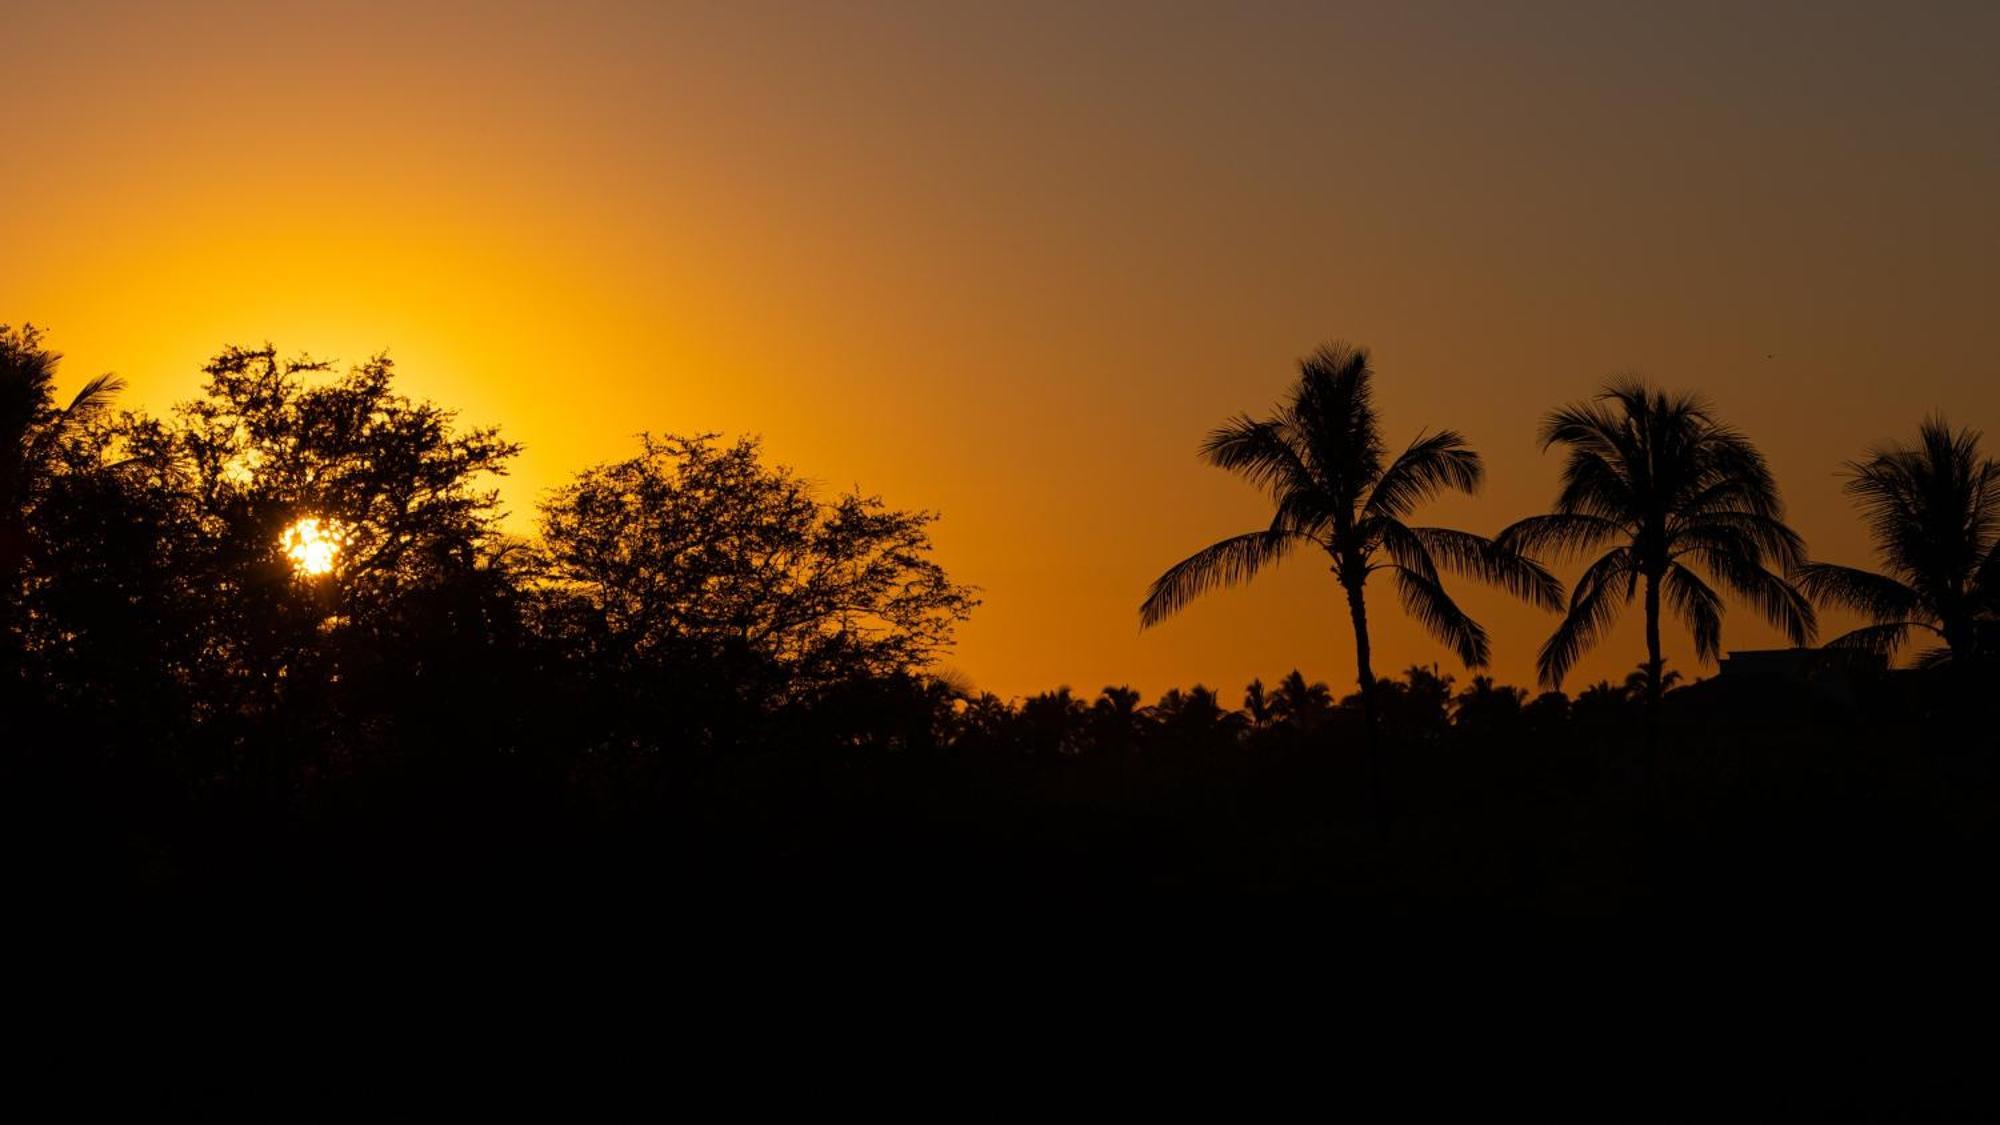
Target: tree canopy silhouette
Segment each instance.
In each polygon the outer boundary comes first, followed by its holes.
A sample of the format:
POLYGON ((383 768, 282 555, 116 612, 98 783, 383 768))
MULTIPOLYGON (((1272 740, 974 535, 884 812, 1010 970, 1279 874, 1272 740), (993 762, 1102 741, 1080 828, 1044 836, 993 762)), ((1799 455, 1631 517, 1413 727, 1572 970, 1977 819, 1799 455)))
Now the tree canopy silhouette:
POLYGON ((1872 623, 1836 638, 1831 644, 1893 654, 1916 630, 1936 635, 1945 645, 1926 657, 1926 663, 1968 664, 1976 659, 1991 659, 2000 647, 2000 463, 1980 453, 1978 431, 1953 429, 1940 417, 1923 422, 1916 448, 1894 444, 1872 449, 1865 460, 1847 463, 1846 493, 1855 498, 1869 527, 1884 574, 1819 561, 1805 564, 1797 572, 1799 587, 1820 604, 1850 609, 1867 616, 1872 623))
MULTIPOLYGON (((1898 889, 1942 861, 1955 888, 1976 882, 2000 847, 1991 696, 1954 677, 1870 668, 1852 652, 1741 661, 1667 698, 1668 714, 1703 746, 1642 798, 1623 762, 1663 727, 1643 720, 1644 695, 1673 676, 1650 659, 1637 678, 1539 695, 1420 663, 1343 699, 1299 670, 1234 691, 1201 686, 1042 691, 1014 701, 974 690, 936 665, 975 600, 931 555, 932 516, 858 493, 826 497, 744 439, 647 437, 632 458, 590 468, 546 497, 537 535, 510 537, 492 485, 515 445, 403 393, 381 357, 345 370, 260 349, 228 349, 208 366, 200 395, 161 416, 107 409, 109 379, 66 403, 52 392, 54 356, 29 330, 0 333, 13 573, 4 590, 11 675, 0 758, 0 853, 16 859, 7 886, 254 904, 482 896, 519 908, 542 896, 663 905, 679 923, 746 902, 933 903, 941 894, 1104 903, 1135 893, 1292 895, 1369 918, 1430 905, 1587 912, 1666 904, 1732 880, 1749 897, 1805 875, 1845 907, 1859 872, 1882 870, 1898 889), (1949 774, 1909 746, 1950 745, 1949 774)), ((1204 454, 1270 493, 1273 524, 1163 576, 1149 607, 1160 615, 1305 543, 1326 551, 1344 590, 1386 569, 1410 608, 1472 663, 1486 641, 1444 593, 1439 574, 1471 574, 1552 604, 1555 578, 1506 544, 1410 523, 1425 498, 1478 484, 1480 462, 1455 433, 1424 434, 1398 457, 1381 448, 1361 352, 1331 347, 1314 356, 1272 420, 1239 419, 1213 434, 1204 454)), ((1792 543, 1755 454, 1648 397, 1643 425, 1600 403, 1610 433, 1575 438, 1572 514, 1601 521, 1566 535, 1628 552, 1596 594, 1633 597, 1653 545, 1691 573, 1783 563, 1792 543), (1666 516, 1601 527, 1630 498, 1658 497, 1666 516)), ((1978 654, 1990 629, 1995 469, 1940 422, 1864 491, 1903 570, 1799 572, 1899 583, 1911 593, 1849 644, 1879 645, 1926 628, 1964 636, 1922 598, 1945 589, 1978 654)), ((1366 618, 1355 612, 1361 673, 1368 677, 1366 618)))
POLYGON ((0 691, 9 690, 19 671, 19 610, 24 576, 34 550, 34 510, 45 495, 49 478, 60 458, 62 439, 103 411, 124 384, 110 374, 88 380, 66 406, 58 406, 53 383, 61 356, 44 345, 42 332, 30 323, 17 329, 0 323, 0 681, 0 691))
POLYGON ((1406 523, 1421 502, 1448 491, 1475 492, 1483 480, 1483 462, 1456 430, 1423 432, 1393 459, 1386 454, 1372 397, 1372 373, 1366 349, 1335 342, 1299 362, 1299 379, 1269 419, 1241 416, 1211 433, 1200 450, 1206 461, 1245 478, 1268 493, 1276 512, 1269 527, 1223 539, 1172 566, 1153 583, 1140 609, 1142 626, 1154 626, 1208 590, 1247 580, 1303 544, 1324 550, 1346 598, 1354 636, 1358 680, 1371 728, 1375 725, 1374 676, 1364 591, 1370 574, 1388 569, 1404 609, 1471 668, 1486 665, 1491 651, 1487 633, 1446 591, 1442 576, 1448 572, 1490 583, 1545 609, 1560 607, 1561 585, 1541 565, 1500 543, 1469 532, 1406 523))
POLYGON ((1662 688, 1661 598, 1691 629, 1700 659, 1712 662, 1720 652, 1724 602, 1702 573, 1744 598, 1796 644, 1809 643, 1817 627, 1812 607, 1772 566, 1787 570, 1804 561, 1803 540, 1785 523, 1777 484, 1761 454, 1745 436, 1720 421, 1701 397, 1652 389, 1636 379, 1613 382, 1592 401, 1566 406, 1546 416, 1539 433, 1543 448, 1565 447, 1566 457, 1554 513, 1521 519, 1501 532, 1497 541, 1516 551, 1573 557, 1606 547, 1573 586, 1564 618, 1538 654, 1542 682, 1557 688, 1580 656, 1609 630, 1621 606, 1643 591, 1646 624, 1648 708, 1656 712, 1662 688))
POLYGON ((648 437, 637 457, 586 470, 543 503, 540 611, 546 629, 574 650, 630 670, 672 662, 688 674, 727 667, 752 711, 810 699, 827 687, 858 678, 916 675, 931 666, 977 603, 972 589, 953 582, 930 555, 933 512, 891 510, 880 498, 851 492, 826 502, 789 469, 763 465, 755 439, 720 444, 713 435, 648 437))
POLYGON ((62 549, 38 573, 33 633, 54 694, 83 701, 116 692, 185 699, 183 725, 156 720, 162 746, 189 739, 227 757, 254 743, 297 747, 295 761, 263 769, 268 782, 325 754, 348 757, 401 739, 388 714, 408 716, 412 699, 472 725, 491 712, 468 701, 491 685, 444 688, 480 666, 513 615, 496 494, 486 485, 518 449, 491 428, 456 430, 451 412, 395 393, 391 362, 379 356, 342 373, 310 360, 284 360, 268 347, 226 350, 207 366, 204 393, 162 419, 130 414, 77 428, 65 444, 64 503, 41 517, 62 549), (285 552, 285 533, 307 519, 339 539, 322 573, 304 573, 285 552))

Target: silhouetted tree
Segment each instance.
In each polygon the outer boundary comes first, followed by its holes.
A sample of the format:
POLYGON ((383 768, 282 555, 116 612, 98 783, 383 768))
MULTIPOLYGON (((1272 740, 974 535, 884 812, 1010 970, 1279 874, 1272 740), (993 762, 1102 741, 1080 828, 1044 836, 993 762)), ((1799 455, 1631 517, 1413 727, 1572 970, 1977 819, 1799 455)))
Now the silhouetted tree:
POLYGON ((1006 700, 991 692, 983 692, 964 700, 958 711, 957 726, 961 743, 989 750, 1003 748, 1013 719, 1013 712, 1006 700))
POLYGON ((1364 589, 1371 572, 1390 570, 1403 608, 1472 668, 1485 665, 1490 649, 1487 633, 1445 591, 1441 573, 1449 571, 1494 584, 1539 606, 1560 608, 1560 584, 1536 563, 1479 535, 1445 528, 1413 526, 1405 522, 1421 502, 1446 491, 1474 492, 1484 478, 1481 460, 1456 430, 1422 433, 1399 456, 1387 457, 1372 399, 1372 374, 1366 349, 1332 343, 1300 362, 1300 378, 1270 419, 1239 418, 1211 433, 1200 451, 1210 463, 1243 476, 1269 494, 1276 510, 1270 527, 1221 540, 1171 567, 1154 582, 1140 610, 1142 625, 1153 626, 1210 589, 1247 580, 1303 543, 1325 550, 1345 596, 1353 628, 1360 693, 1372 739, 1378 712, 1364 589))
MULTIPOLYGON (((492 477, 503 474, 519 447, 488 426, 457 431, 452 411, 396 393, 392 361, 379 355, 342 373, 312 359, 284 360, 268 345, 255 349, 229 348, 207 365, 204 395, 178 407, 170 424, 133 423, 125 435, 134 453, 186 511, 193 542, 183 546, 183 569, 198 586, 196 629, 210 642, 199 669, 215 699, 234 697, 252 713, 282 707, 289 723, 320 722, 335 740, 360 736, 359 724, 333 724, 334 696, 366 700, 364 670, 394 663, 389 682, 413 683, 448 670, 461 654, 455 648, 427 664, 410 663, 436 643, 445 602, 510 579, 494 558, 504 547, 492 477), (307 519, 336 546, 321 574, 302 571, 287 553, 287 538, 307 519), (420 609, 411 598, 439 599, 420 609)), ((455 629, 499 626, 460 615, 455 629)), ((461 601, 460 613, 484 613, 461 601)))
POLYGON ((1100 748, 1115 752, 1128 752, 1136 746, 1148 720, 1142 710, 1140 694, 1128 686, 1105 686, 1089 708, 1093 740, 1100 748))
POLYGON ((640 456, 585 471, 543 503, 541 527, 544 559, 536 606, 539 625, 566 650, 623 683, 671 689, 664 705, 683 710, 734 706, 748 722, 782 705, 805 703, 831 686, 858 678, 921 674, 950 643, 953 631, 977 603, 970 588, 952 582, 930 554, 931 513, 889 510, 879 498, 852 493, 824 502, 790 470, 765 466, 752 438, 721 446, 712 435, 644 437, 640 456))
MULTIPOLYGON (((1428 667, 1413 665, 1406 669, 1402 680, 1386 679, 1377 684, 1380 711, 1384 726, 1406 738, 1421 741, 1433 741, 1440 737, 1449 725, 1452 676, 1443 673, 1434 665, 1428 667)), ((1343 705, 1354 706, 1364 703, 1358 694, 1343 700, 1343 705)))
MULTIPOLYGON (((1361 723, 1362 694, 1343 705, 1296 669, 1271 688, 1252 682, 1238 713, 1205 686, 1166 690, 1152 707, 1115 685, 1086 700, 1063 688, 1010 703, 933 667, 971 596, 928 561, 927 516, 825 502, 741 445, 654 442, 635 463, 594 469, 552 499, 539 544, 503 535, 491 483, 514 447, 396 392, 385 360, 342 373, 260 349, 218 357, 201 397, 162 418, 103 410, 104 387, 59 410, 38 336, 1 331, 13 362, 8 504, 18 556, 5 592, 18 677, 0 719, 0 854, 16 857, 5 884, 27 919, 75 916, 34 901, 46 887, 95 903, 140 889, 146 904, 250 902, 261 917, 285 894, 344 915, 362 903, 494 901, 511 911, 632 900, 633 887, 662 887, 662 921, 738 916, 753 902, 864 910, 961 894, 984 909, 1099 904, 1162 894, 1453 919, 1466 909, 1672 918, 1770 903, 1909 928, 1913 904, 1962 902, 2000 854, 2000 787, 1990 718, 1941 726, 1926 676, 1872 676, 1873 660, 1747 661, 1743 673, 1676 692, 1670 704, 1707 745, 1678 764, 1674 801, 1636 803, 1620 764, 1648 698, 1675 682, 1655 651, 1635 675, 1536 697, 1478 675, 1460 690, 1433 664, 1374 685, 1383 731, 1430 744, 1400 771, 1410 830, 1360 845, 1327 810, 1379 792, 1362 761, 1297 750, 1361 723), (306 518, 320 521, 319 553, 289 554, 286 538, 306 518), (1913 744, 1947 747, 1938 756, 1883 752, 1913 744)), ((1922 448, 1888 456, 1887 483, 1861 487, 1885 544, 1886 576, 1805 566, 1807 584, 1897 583, 1903 600, 1833 600, 1885 612, 1847 643, 1888 648, 1919 627, 1968 638, 1952 666, 1990 658, 1995 469, 1970 436, 1932 424, 1922 448)), ((1694 569, 1763 535, 1763 564, 1788 554, 1773 503, 1727 499, 1741 478, 1711 466, 1715 495, 1681 502, 1665 483, 1687 442, 1643 437, 1622 433, 1634 456, 1576 469, 1572 510, 1618 525, 1601 542, 1632 553, 1598 585, 1635 597, 1651 547, 1694 569), (1664 516, 1619 523, 1607 498, 1660 497, 1664 516)), ((1319 483, 1326 442, 1301 423, 1295 476, 1319 483)), ((1372 566, 1416 568, 1395 529, 1377 525, 1372 566)), ((1315 494, 1277 490, 1282 521, 1312 514, 1315 494)))
POLYGON ((122 382, 107 374, 87 381, 66 406, 58 406, 54 382, 61 355, 44 346, 42 332, 30 323, 16 329, 0 323, 0 692, 9 691, 18 672, 18 612, 22 594, 21 584, 32 554, 32 510, 44 493, 51 469, 59 461, 60 443, 79 426, 101 412, 122 387, 122 382))
POLYGON ((1247 723, 1241 713, 1223 706, 1215 691, 1199 683, 1187 689, 1169 688, 1149 710, 1161 734, 1178 748, 1184 750, 1232 744, 1247 723))
POLYGON ((1549 690, 1537 695, 1522 708, 1522 718, 1530 730, 1538 734, 1545 735, 1566 726, 1570 718, 1571 702, 1566 694, 1558 690, 1549 690))
POLYGON ((1274 717, 1272 701, 1260 678, 1255 678, 1246 686, 1243 705, 1243 711, 1253 731, 1261 731, 1269 727, 1274 717))
POLYGON ((1520 723, 1527 694, 1524 689, 1497 684, 1489 675, 1473 676, 1467 687, 1454 699, 1452 721, 1456 728, 1484 735, 1508 732, 1520 723))
POLYGON ((1317 730, 1329 720, 1335 710, 1335 702, 1328 686, 1322 682, 1308 683, 1300 671, 1294 668, 1280 683, 1272 697, 1272 712, 1279 721, 1303 731, 1317 730))
POLYGON ((1030 752, 1074 755, 1083 752, 1088 705, 1073 696, 1070 687, 1062 686, 1053 691, 1040 693, 1027 698, 1021 705, 1019 716, 1028 739, 1030 752))
POLYGON ((214 756, 200 771, 210 778, 254 777, 266 795, 280 795, 302 769, 325 771, 335 758, 350 764, 366 745, 408 751, 430 742, 398 724, 468 735, 493 711, 474 702, 495 697, 493 646, 514 650, 520 639, 493 492, 478 485, 502 470, 517 448, 488 428, 455 433, 450 412, 394 393, 390 362, 380 356, 337 376, 323 363, 281 360, 268 348, 227 350, 207 366, 204 393, 164 420, 132 415, 74 426, 62 503, 38 518, 63 540, 63 563, 36 583, 34 632, 54 693, 74 696, 82 685, 148 695, 154 744, 172 747, 182 735, 214 756), (286 530, 313 519, 329 537, 318 573, 303 573, 286 554, 286 530), (180 694, 181 706, 165 707, 166 691, 180 694))
MULTIPOLYGON (((1651 685, 1651 671, 1648 663, 1643 663, 1627 674, 1621 688, 1635 701, 1646 702, 1651 685)), ((1662 672, 1659 678, 1659 684, 1663 694, 1672 691, 1682 679, 1681 672, 1669 669, 1662 672)))
POLYGON ((1647 652, 1647 713, 1655 723, 1662 686, 1661 597, 1691 629, 1700 659, 1715 660, 1721 643, 1723 600, 1694 567, 1746 599, 1796 644, 1808 643, 1816 627, 1811 605, 1771 567, 1792 568, 1805 559, 1801 538, 1784 523, 1778 488, 1762 456, 1743 435, 1716 419, 1704 399, 1651 389, 1635 379, 1611 384, 1593 401, 1565 406, 1546 417, 1539 434, 1544 449, 1565 446, 1567 457, 1553 514, 1525 518, 1502 531, 1497 541, 1514 550, 1570 557, 1608 546, 1574 584, 1564 619, 1538 654, 1541 681, 1557 688, 1579 657, 1609 629, 1621 605, 1643 590, 1647 652))
POLYGON ((1835 639, 1830 644, 1892 654, 1916 629, 1933 634, 1944 642, 1943 654, 1955 665, 1994 656, 1995 622, 2000 619, 2000 463, 1980 454, 1978 431, 1953 431, 1941 417, 1924 421, 1916 448, 1893 445, 1872 449, 1866 460, 1847 463, 1846 492, 1855 498, 1868 523, 1884 574, 1827 563, 1806 563, 1795 572, 1799 587, 1819 603, 1858 611, 1872 623, 1835 639))
POLYGON ((1635 705, 1644 706, 1644 695, 1635 698, 1623 685, 1614 685, 1608 680, 1601 680, 1584 688, 1569 707, 1569 714, 1574 721, 1587 725, 1612 726, 1626 721, 1635 705))
POLYGON ((937 750, 949 744, 959 735, 960 723, 955 710, 966 690, 950 677, 919 675, 857 677, 828 687, 807 707, 791 708, 781 715, 776 737, 781 741, 809 740, 812 745, 846 751, 904 752, 937 750))
POLYGON ((103 743, 144 741, 162 756, 178 743, 186 716, 218 702, 192 690, 201 682, 190 674, 210 648, 197 608, 209 595, 188 573, 204 570, 190 504, 161 486, 161 476, 131 456, 131 444, 121 439, 126 423, 102 412, 71 424, 44 466, 24 523, 30 548, 27 569, 12 593, 16 625, 8 650, 41 703, 65 713, 68 724, 92 726, 103 743))

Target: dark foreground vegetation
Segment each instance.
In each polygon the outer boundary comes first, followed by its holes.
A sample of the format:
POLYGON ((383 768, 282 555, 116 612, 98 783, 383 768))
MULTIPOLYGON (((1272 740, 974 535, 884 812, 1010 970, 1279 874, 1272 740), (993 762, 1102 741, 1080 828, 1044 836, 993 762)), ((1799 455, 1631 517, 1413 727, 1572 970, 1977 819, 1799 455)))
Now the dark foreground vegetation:
MULTIPOLYGON (((55 358, 32 332, 0 332, 6 464, 0 477, 5 847, 14 893, 83 905, 187 903, 607 904, 667 913, 693 905, 1092 908, 1211 901, 1336 917, 1448 914, 1590 917, 1769 913, 1909 917, 1981 913, 2000 848, 2000 759, 1991 668, 1994 512, 1958 528, 1980 551, 1939 562, 1906 527, 1879 513, 1896 577, 1812 564, 1778 521, 1774 489, 1745 445, 1687 479, 1715 496, 1617 521, 1610 482, 1584 463, 1554 516, 1491 540, 1401 522, 1430 491, 1478 483, 1457 435, 1431 442, 1399 492, 1370 500, 1386 459, 1342 482, 1316 474, 1312 431, 1272 530, 1156 587, 1150 614, 1256 569, 1241 556, 1301 537, 1331 550, 1352 593, 1378 550, 1393 563, 1406 602, 1470 665, 1484 662, 1485 637, 1443 594, 1441 569, 1491 580, 1565 614, 1543 662, 1556 682, 1618 597, 1645 596, 1651 645, 1630 682, 1537 693, 1417 667, 1341 695, 1298 674, 1224 698, 1200 686, 1147 702, 1123 687, 1001 701, 934 673, 936 659, 976 600, 928 557, 928 513, 898 511, 865 494, 823 499, 745 442, 649 437, 631 459, 590 469, 546 500, 533 541, 504 536, 488 482, 515 447, 395 392, 386 360, 341 374, 262 350, 224 352, 200 398, 161 418, 119 412, 104 381, 62 407, 52 395, 55 358), (1880 619, 1843 646, 1725 664, 1722 674, 1684 685, 1658 656, 1659 587, 1707 654, 1719 652, 1720 603, 1684 564, 1697 562, 1802 634, 1812 617, 1775 562, 1813 593, 1880 619), (1538 543, 1611 549, 1570 597, 1527 551, 1538 543), (1947 638, 1949 653, 1891 672, 1885 653, 1926 628, 1947 638)), ((1616 419, 1581 415, 1549 438, 1613 458, 1616 419)), ((1284 467, 1282 444, 1248 450, 1284 467)))
MULTIPOLYGON (((1114 702, 1059 714, 1056 696, 968 717, 912 683, 858 688, 833 710, 862 705, 895 735, 856 741, 836 717, 812 711, 724 748, 577 743, 565 726, 581 717, 563 711, 480 725, 481 739, 287 740, 259 759, 189 777, 186 741, 133 732, 108 717, 47 711, 60 733, 14 746, 6 784, 17 885, 83 904, 127 898, 458 903, 563 900, 663 909, 721 900, 748 906, 876 901, 907 907, 1045 905, 1074 910, 1197 896, 1311 911, 1486 912, 1594 916, 1646 911, 1985 913, 1987 884, 2000 850, 2000 765, 1990 720, 1955 724, 1924 708, 1931 685, 1906 681, 1860 709, 1821 705, 1808 696, 1717 716, 1669 711, 1658 768, 1647 771, 1637 701, 1576 701, 1571 710, 1481 719, 1470 709, 1385 736, 1384 776, 1370 775, 1358 711, 1338 709, 1316 730, 1281 722, 1257 730, 1236 711, 1204 712, 1201 692, 1120 721, 1114 702)), ((405 716, 371 715, 385 733, 405 716)))

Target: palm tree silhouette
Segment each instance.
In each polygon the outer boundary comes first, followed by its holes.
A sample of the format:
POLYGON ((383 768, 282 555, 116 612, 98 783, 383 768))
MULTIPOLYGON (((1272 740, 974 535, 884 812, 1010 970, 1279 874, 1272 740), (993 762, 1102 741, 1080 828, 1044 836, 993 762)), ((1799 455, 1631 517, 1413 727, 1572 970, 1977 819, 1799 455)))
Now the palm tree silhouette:
POLYGON ((1087 705, 1074 697, 1070 688, 1065 685, 1053 691, 1040 693, 1025 699, 1020 708, 1019 717, 1031 740, 1031 746, 1036 752, 1046 751, 1071 756, 1082 751, 1083 720, 1087 712, 1087 705))
POLYGON ((1247 717, 1253 730, 1261 731, 1270 726, 1274 716, 1272 698, 1259 678, 1254 678, 1246 687, 1244 696, 1243 711, 1247 717))
POLYGON ((1643 588, 1647 647, 1644 692, 1649 724, 1655 726, 1664 680, 1660 636, 1661 598, 1692 631, 1699 659, 1710 662, 1719 654, 1724 600, 1696 569, 1748 601, 1795 644, 1809 643, 1817 628, 1811 604, 1770 566, 1793 568, 1804 561, 1803 541, 1785 524, 1778 487, 1763 457, 1744 435, 1716 419, 1706 401, 1692 394, 1662 392, 1630 379, 1614 382, 1591 401, 1566 406, 1547 415, 1538 434, 1545 451, 1560 444, 1568 451, 1554 513, 1520 520, 1496 537, 1508 549, 1570 557, 1608 546, 1573 585, 1564 619, 1539 652, 1538 670, 1542 683, 1557 688, 1582 654, 1610 628, 1620 607, 1643 588))
POLYGON ((1118 685, 1104 687, 1099 696, 1091 703, 1089 711, 1095 741, 1100 748, 1120 752, 1128 752, 1136 747, 1147 720, 1142 710, 1140 693, 1128 686, 1118 685))
MULTIPOLYGON (((1628 674, 1623 682, 1623 690, 1634 700, 1645 700, 1650 687, 1649 664, 1643 662, 1628 674)), ((1663 695, 1676 687, 1683 677, 1678 670, 1662 670, 1659 681, 1663 695)))
POLYGON ((1990 633, 2000 612, 2000 462, 1981 456, 1977 430, 1953 431, 1941 416, 1923 422, 1917 449, 1894 445, 1871 449, 1867 460, 1847 463, 1845 491, 1856 499, 1869 525, 1884 574, 1822 562, 1799 566, 1795 577, 1800 587, 1818 603, 1859 611, 1873 622, 1829 643, 1891 654, 1917 629, 1938 635, 1946 646, 1927 662, 1970 663, 1979 653, 1982 632, 1990 633))
POLYGON ((1372 376, 1367 349, 1333 342, 1300 361, 1300 378, 1268 420, 1241 416, 1210 433, 1200 450, 1208 462, 1244 477, 1270 494, 1276 512, 1269 527, 1216 542, 1171 567, 1153 583, 1140 609, 1142 628, 1157 624, 1208 590, 1245 581, 1303 543, 1324 549, 1345 595, 1354 633, 1358 681, 1371 742, 1379 722, 1364 590, 1370 573, 1390 570, 1403 608, 1473 668, 1487 664, 1490 646, 1486 632, 1446 593, 1440 573, 1446 570, 1491 583, 1544 608, 1560 609, 1561 584, 1537 563, 1472 532, 1409 525, 1405 521, 1419 503, 1445 491, 1475 492, 1483 478, 1483 463, 1456 430, 1422 433, 1394 459, 1387 458, 1372 397, 1372 376))
POLYGON ((1335 701, 1327 684, 1317 681, 1308 683, 1300 671, 1294 668, 1281 682, 1272 694, 1270 703, 1273 720, 1304 730, 1314 730, 1324 724, 1335 708, 1335 701))

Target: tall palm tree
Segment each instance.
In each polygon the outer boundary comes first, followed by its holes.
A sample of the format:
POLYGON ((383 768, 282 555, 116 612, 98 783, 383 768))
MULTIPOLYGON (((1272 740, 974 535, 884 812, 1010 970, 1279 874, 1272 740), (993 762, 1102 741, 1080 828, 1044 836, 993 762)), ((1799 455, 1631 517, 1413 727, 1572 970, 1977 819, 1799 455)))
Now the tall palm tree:
POLYGON ((1608 631, 1620 608, 1643 590, 1647 648, 1644 694, 1650 721, 1655 723, 1663 684, 1660 627, 1662 600, 1691 629, 1699 658, 1710 662, 1719 654, 1724 602, 1710 580, 1743 597, 1795 644, 1807 644, 1817 630, 1812 605, 1772 567, 1787 570, 1804 561, 1803 541, 1784 521, 1778 487, 1762 455, 1744 435, 1718 420, 1705 400, 1692 394, 1664 392, 1629 378, 1614 382, 1592 400, 1563 407, 1545 417, 1539 435, 1544 450, 1562 445, 1568 452, 1553 513, 1524 519, 1503 530, 1497 541, 1512 550, 1572 557, 1607 547, 1574 583, 1564 619, 1539 652, 1538 669, 1543 684, 1557 688, 1582 654, 1608 631))
POLYGON ((1870 450, 1867 460, 1847 463, 1845 491, 1856 499, 1869 525, 1883 574, 1827 563, 1806 563, 1795 574, 1799 586, 1818 603, 1858 611, 1872 623, 1835 639, 1831 644, 1892 654, 1917 629, 1937 635, 1946 645, 1936 658, 1963 666, 1979 655, 1988 656, 2000 611, 2000 462, 1980 455, 1978 431, 1952 430, 1942 417, 1924 421, 1916 448, 1891 445, 1870 450))
POLYGON ((57 405, 53 379, 61 356, 43 346, 40 331, 30 324, 15 329, 0 323, 0 664, 12 660, 15 608, 29 551, 29 511, 41 490, 61 438, 76 425, 104 408, 122 387, 122 382, 108 375, 89 380, 65 408, 57 405))
POLYGON ((1299 362, 1299 379, 1269 419, 1240 416, 1209 434, 1200 451, 1208 462, 1242 476, 1269 494, 1275 510, 1270 526, 1216 542, 1171 567, 1154 582, 1140 609, 1142 627, 1157 624, 1208 590, 1245 581, 1303 544, 1324 550, 1345 596, 1354 635, 1357 675, 1371 739, 1379 722, 1364 590, 1369 575, 1384 569, 1392 575, 1403 608, 1472 668, 1486 664, 1491 650, 1487 634, 1447 593, 1441 576, 1445 570, 1491 583, 1544 608, 1560 608, 1561 586, 1542 566, 1473 533, 1406 523, 1419 503, 1446 491, 1475 492, 1483 480, 1483 463, 1456 430, 1421 433, 1400 455, 1387 456, 1372 399, 1372 374, 1366 349, 1334 342, 1299 362))

